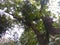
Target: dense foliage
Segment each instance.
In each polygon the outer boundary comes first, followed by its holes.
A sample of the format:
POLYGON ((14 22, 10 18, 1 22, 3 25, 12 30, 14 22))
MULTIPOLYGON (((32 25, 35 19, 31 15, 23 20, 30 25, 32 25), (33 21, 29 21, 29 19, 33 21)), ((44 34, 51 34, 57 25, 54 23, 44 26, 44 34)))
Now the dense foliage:
MULTIPOLYGON (((20 39, 21 44, 24 45, 46 45, 51 44, 48 42, 50 42, 49 38, 50 40, 50 35, 53 35, 51 31, 49 30, 53 29, 57 30, 54 28, 50 28, 53 26, 49 26, 52 25, 54 26, 52 27, 57 26, 55 27, 60 26, 55 22, 53 23, 52 24, 53 20, 52 22, 52 18, 49 17, 50 15, 51 17, 51 12, 46 10, 47 8, 46 4, 47 4, 48 1, 46 0, 24 0, 26 1, 22 0, 4 0, 6 1, 1 1, 0 5, 0 9, 4 10, 5 8, 5 11, 4 12, 8 13, 7 16, 8 14, 11 15, 14 19, 10 19, 12 18, 10 16, 7 18, 4 13, 3 15, 1 13, 0 18, 0 35, 1 33, 6 31, 6 29, 11 27, 12 23, 18 23, 16 24, 21 23, 19 24, 24 25, 25 32, 23 33, 20 39), (41 18, 43 18, 48 20, 44 20, 47 22, 43 22, 45 21, 41 18), (47 32, 48 29, 50 32, 47 32), (48 17, 47 19, 47 15, 48 17), (49 22, 50 20, 51 22, 49 22), (45 23, 47 24, 44 24, 45 23), (46 25, 47 25, 47 26, 46 27, 46 25), (47 27, 49 28, 46 28, 47 27), (50 33, 50 34, 49 35, 49 33, 50 33), (46 17, 46 18, 45 18, 45 17, 46 17)), ((11 45, 15 45, 15 44, 12 44, 15 43, 16 42, 14 42, 12 43, 11 44, 11 45)), ((54 42, 55 41, 56 43, 55 39, 51 38, 54 39, 52 41, 54 42)), ((52 31, 55 33, 57 32, 52 31)), ((59 31, 58 33, 60 33, 59 31)), ((19 44, 16 44, 16 45, 17 45, 19 44)), ((55 37, 55 34, 54 35, 55 37)), ((7 45, 8 45, 8 44, 7 43, 7 45)))

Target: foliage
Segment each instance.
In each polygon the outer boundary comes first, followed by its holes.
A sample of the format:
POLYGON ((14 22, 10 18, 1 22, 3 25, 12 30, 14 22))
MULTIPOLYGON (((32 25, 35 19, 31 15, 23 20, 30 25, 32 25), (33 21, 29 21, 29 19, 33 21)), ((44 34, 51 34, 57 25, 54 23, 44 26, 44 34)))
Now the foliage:
MULTIPOLYGON (((6 29, 7 27, 11 27, 11 24, 14 23, 14 22, 18 24, 18 23, 21 23, 22 25, 24 25, 24 28, 25 28, 25 32, 22 34, 22 37, 20 38, 20 41, 22 43, 22 45, 37 45, 38 44, 38 39, 37 39, 37 36, 33 30, 31 26, 32 23, 33 27, 35 27, 35 29, 37 29, 38 32, 40 32, 41 34, 44 34, 45 36, 46 30, 45 28, 42 19, 41 19, 41 16, 51 16, 51 14, 50 11, 48 11, 46 10, 47 8, 46 4, 44 3, 44 0, 29 0, 30 1, 26 0, 26 1, 23 1, 23 0, 6 0, 5 3, 0 3, 0 9, 4 10, 5 8, 7 8, 5 11, 7 13, 13 16, 14 19, 13 20, 11 19, 10 18, 6 19, 6 16, 3 15, 3 16, 0 16, 0 26, 4 26, 2 28, 5 28, 6 29), (41 1, 43 1, 43 3, 41 1), (45 4, 45 5, 44 4, 45 4)), ((57 27, 58 26, 58 24, 55 23, 53 25, 57 27)), ((11 45, 14 45, 14 44, 11 44, 11 45)), ((45 0, 46 1, 46 0, 45 0)), ((59 25, 60 26, 60 25, 59 25)), ((4 29, 3 29, 4 30, 4 29)))
POLYGON ((28 30, 23 33, 21 38, 20 39, 20 43, 21 41, 22 45, 37 45, 38 43, 36 36, 32 30, 28 30))

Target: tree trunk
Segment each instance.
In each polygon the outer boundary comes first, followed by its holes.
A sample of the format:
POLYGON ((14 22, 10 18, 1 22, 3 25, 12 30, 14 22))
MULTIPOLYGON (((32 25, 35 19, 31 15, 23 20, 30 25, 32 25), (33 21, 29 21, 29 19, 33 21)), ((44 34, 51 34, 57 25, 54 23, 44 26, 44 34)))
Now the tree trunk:
POLYGON ((45 34, 41 34, 35 27, 34 25, 31 25, 31 27, 34 32, 37 36, 37 39, 39 43, 39 45, 48 45, 48 41, 49 40, 46 35, 45 34), (47 40, 47 39, 48 39, 48 40, 47 40))

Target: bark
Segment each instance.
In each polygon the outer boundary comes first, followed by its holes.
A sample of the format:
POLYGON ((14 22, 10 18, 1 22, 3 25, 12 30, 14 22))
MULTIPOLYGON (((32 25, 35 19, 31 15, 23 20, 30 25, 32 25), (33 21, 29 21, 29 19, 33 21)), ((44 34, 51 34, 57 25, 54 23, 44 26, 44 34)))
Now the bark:
POLYGON ((53 35, 60 34, 60 28, 54 28, 54 26, 52 24, 54 23, 52 18, 51 18, 48 16, 43 17, 42 15, 42 17, 43 23, 46 29, 49 33, 49 34, 53 35))
POLYGON ((54 35, 52 36, 59 34, 60 34, 60 28, 53 28, 55 27, 49 29, 49 34, 54 35))
POLYGON ((47 39, 48 39, 46 35, 42 34, 36 29, 34 25, 31 24, 31 27, 36 35, 37 35, 37 39, 39 43, 39 45, 48 45, 48 43, 47 39), (45 39, 44 37, 45 35, 45 39))
POLYGON ((35 27, 32 23, 31 26, 31 27, 36 35, 37 35, 37 39, 39 43, 39 45, 48 45, 49 41, 49 34, 53 35, 53 36, 57 34, 60 34, 60 28, 54 28, 52 25, 53 22, 51 18, 47 16, 48 17, 44 17, 42 18, 43 22, 44 25, 46 30, 46 34, 45 35, 40 33, 35 27))

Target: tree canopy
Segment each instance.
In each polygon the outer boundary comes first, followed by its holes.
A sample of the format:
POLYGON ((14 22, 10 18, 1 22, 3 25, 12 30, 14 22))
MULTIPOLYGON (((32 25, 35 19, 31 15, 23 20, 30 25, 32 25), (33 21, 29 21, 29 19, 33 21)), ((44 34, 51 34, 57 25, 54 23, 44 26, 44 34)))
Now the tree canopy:
POLYGON ((49 17, 51 16, 51 12, 49 11, 47 11, 47 7, 48 9, 47 4, 49 0, 4 0, 6 1, 1 1, 0 4, 0 9, 5 13, 1 13, 0 16, 0 33, 1 35, 3 31, 4 33, 8 27, 9 29, 12 25, 12 23, 20 24, 19 23, 22 25, 24 25, 25 32, 23 33, 20 39, 20 41, 22 44, 23 45, 38 45, 36 44, 41 45, 48 45, 50 41, 49 42, 50 36, 51 35, 56 36, 54 35, 60 34, 60 28, 55 28, 56 25, 60 26, 55 22, 54 23, 53 18, 49 17))

